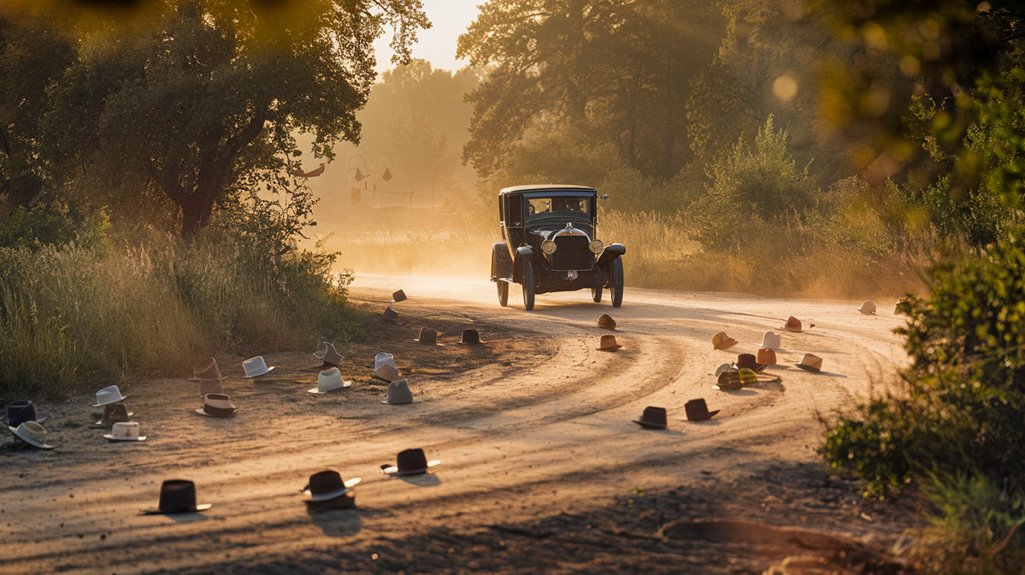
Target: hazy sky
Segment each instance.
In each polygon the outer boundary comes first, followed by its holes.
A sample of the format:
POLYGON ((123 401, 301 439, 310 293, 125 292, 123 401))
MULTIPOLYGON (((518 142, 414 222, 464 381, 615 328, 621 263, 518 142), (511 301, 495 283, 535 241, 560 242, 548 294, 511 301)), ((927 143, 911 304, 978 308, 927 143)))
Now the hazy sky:
MULTIPOLYGON (((423 0, 424 9, 427 16, 433 25, 431 29, 418 32, 418 42, 413 48, 413 57, 429 60, 435 68, 455 70, 463 66, 467 62, 455 59, 455 54, 458 37, 476 17, 478 12, 477 5, 485 0, 423 0)), ((387 34, 375 43, 378 63, 377 68, 379 72, 394 67, 390 60, 393 53, 388 46, 392 35, 387 34)))

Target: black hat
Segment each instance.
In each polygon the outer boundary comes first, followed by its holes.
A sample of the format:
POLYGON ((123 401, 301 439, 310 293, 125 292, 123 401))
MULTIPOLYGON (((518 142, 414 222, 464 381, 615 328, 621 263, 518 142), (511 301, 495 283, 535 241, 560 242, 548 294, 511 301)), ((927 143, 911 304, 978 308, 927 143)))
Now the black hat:
POLYGON ((648 406, 644 410, 643 414, 639 420, 632 420, 636 423, 646 428, 657 429, 665 429, 667 426, 667 413, 665 408, 661 407, 648 406))
POLYGON ((708 409, 705 399, 700 398, 686 402, 685 407, 686 416, 689 421, 702 421, 710 419, 720 412, 720 410, 710 411, 708 409))
POLYGON ((460 344, 469 345, 476 345, 481 343, 481 342, 478 330, 474 329, 465 329, 462 333, 460 344))
POLYGON ((401 289, 393 293, 393 301, 397 303, 403 301, 407 299, 407 297, 403 290, 401 289))
POLYGON ((766 365, 757 363, 755 354, 744 353, 743 354, 739 354, 735 365, 739 368, 745 368, 757 372, 763 371, 766 367, 766 365))
POLYGON ((385 321, 395 321, 399 315, 394 311, 390 305, 385 308, 382 317, 385 321))
POLYGON ((405 449, 397 455, 397 462, 395 466, 387 464, 381 466, 382 472, 387 475, 415 475, 427 473, 428 468, 441 464, 440 460, 427 461, 424 451, 420 448, 405 449))
POLYGON ((311 497, 305 501, 309 504, 323 502, 343 496, 353 487, 362 481, 360 478, 354 478, 347 481, 343 481, 341 475, 336 470, 324 470, 316 473, 310 476, 309 483, 303 491, 311 497))
POLYGON ((17 428, 22 423, 28 421, 35 421, 39 423, 45 422, 46 417, 37 418, 37 416, 34 404, 31 400, 16 400, 7 405, 6 412, 6 421, 8 426, 17 428))
POLYGON ((196 491, 194 482, 190 480, 166 480, 162 483, 158 509, 152 509, 142 512, 146 514, 168 514, 191 513, 202 511, 211 508, 212 504, 196 504, 196 491))

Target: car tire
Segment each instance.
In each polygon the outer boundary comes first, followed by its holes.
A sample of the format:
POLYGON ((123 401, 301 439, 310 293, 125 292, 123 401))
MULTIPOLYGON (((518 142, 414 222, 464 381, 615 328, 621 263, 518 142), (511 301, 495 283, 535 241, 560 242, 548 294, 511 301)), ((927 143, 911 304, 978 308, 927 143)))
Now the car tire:
POLYGON ((595 287, 591 288, 592 296, 594 303, 600 303, 602 299, 603 289, 600 285, 599 287, 595 287))
POLYGON ((620 257, 616 257, 610 265, 610 284, 611 298, 613 307, 617 308, 621 307, 623 298, 624 282, 623 265, 620 257))
POLYGON ((500 306, 505 307, 508 305, 508 299, 509 285, 506 281, 500 280, 496 280, 498 299, 500 306))
POLYGON ((535 297, 534 273, 532 264, 529 260, 523 263, 522 278, 522 287, 523 301, 525 310, 529 311, 533 310, 535 297))

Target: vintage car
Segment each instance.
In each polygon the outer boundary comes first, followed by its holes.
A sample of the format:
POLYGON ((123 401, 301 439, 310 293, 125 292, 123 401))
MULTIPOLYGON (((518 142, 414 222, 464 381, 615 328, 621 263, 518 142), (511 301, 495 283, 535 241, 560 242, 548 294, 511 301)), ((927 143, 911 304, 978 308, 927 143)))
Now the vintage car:
POLYGON ((604 288, 609 288, 612 306, 621 307, 623 295, 623 268, 621 258, 627 249, 622 244, 614 243, 607 246, 596 237, 597 202, 599 195, 595 188, 570 185, 529 185, 504 188, 498 194, 501 231, 504 241, 492 245, 491 280, 496 282, 500 306, 507 306, 509 283, 521 284, 525 310, 533 310, 535 294, 590 289, 594 302, 600 302, 604 288))

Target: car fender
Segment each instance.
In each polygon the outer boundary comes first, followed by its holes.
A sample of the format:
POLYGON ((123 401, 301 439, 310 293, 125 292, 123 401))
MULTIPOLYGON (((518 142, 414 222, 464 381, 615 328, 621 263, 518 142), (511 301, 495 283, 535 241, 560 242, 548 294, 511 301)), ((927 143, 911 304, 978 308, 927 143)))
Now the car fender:
POLYGON ((614 259, 623 256, 626 251, 626 247, 622 244, 616 242, 605 247, 597 261, 598 267, 604 268, 609 266, 614 259))
POLYGON ((519 284, 522 280, 522 262, 531 260, 533 256, 533 249, 527 245, 516 247, 516 253, 513 269, 513 279, 519 284))
POLYGON ((491 279, 494 281, 500 278, 511 278, 513 275, 513 262, 509 252, 508 245, 504 242, 498 242, 493 244, 492 249, 492 262, 491 279))

